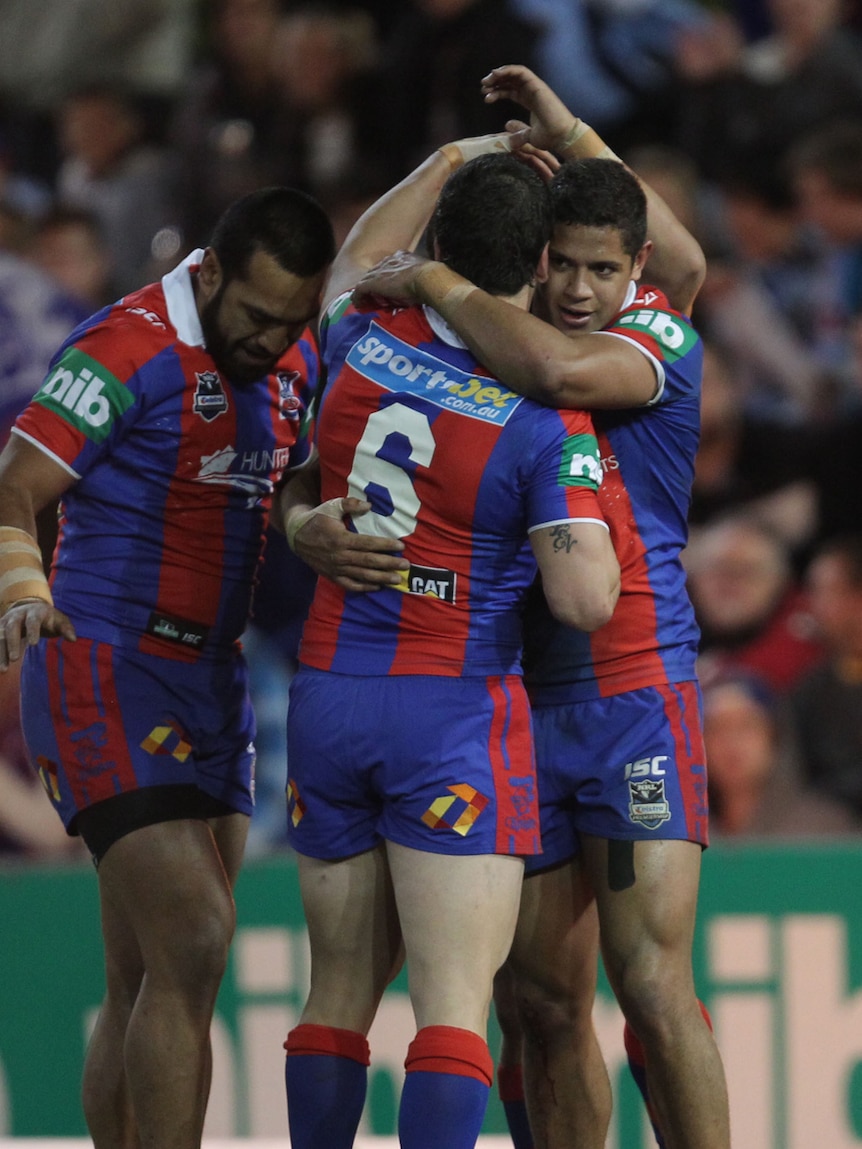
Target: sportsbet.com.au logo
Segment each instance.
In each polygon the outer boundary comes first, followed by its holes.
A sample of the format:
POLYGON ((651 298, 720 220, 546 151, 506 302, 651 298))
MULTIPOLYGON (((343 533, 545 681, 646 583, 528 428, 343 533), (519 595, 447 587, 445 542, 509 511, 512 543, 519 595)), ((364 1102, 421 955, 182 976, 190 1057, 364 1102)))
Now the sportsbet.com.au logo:
POLYGON ((72 348, 65 352, 59 363, 35 397, 35 401, 54 411, 93 441, 100 442, 106 438, 116 417, 124 412, 134 401, 134 397, 126 387, 101 364, 78 349, 72 348))

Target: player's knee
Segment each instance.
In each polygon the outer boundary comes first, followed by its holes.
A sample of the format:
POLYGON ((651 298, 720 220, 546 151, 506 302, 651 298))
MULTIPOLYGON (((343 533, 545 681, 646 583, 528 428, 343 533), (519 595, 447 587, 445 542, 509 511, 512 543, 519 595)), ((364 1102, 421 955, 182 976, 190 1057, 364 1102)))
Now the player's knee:
POLYGON ((235 909, 233 900, 225 890, 195 906, 190 905, 188 914, 174 918, 173 927, 165 930, 148 949, 147 974, 157 976, 159 971, 164 979, 179 984, 188 996, 207 996, 217 989, 226 968, 228 953, 235 929, 235 909))
POLYGON ((582 989, 562 982, 538 982, 525 979, 517 982, 518 1014, 526 1039, 535 1044, 547 1046, 560 1041, 577 1044, 579 1034, 588 1032, 592 1023, 593 994, 582 989))

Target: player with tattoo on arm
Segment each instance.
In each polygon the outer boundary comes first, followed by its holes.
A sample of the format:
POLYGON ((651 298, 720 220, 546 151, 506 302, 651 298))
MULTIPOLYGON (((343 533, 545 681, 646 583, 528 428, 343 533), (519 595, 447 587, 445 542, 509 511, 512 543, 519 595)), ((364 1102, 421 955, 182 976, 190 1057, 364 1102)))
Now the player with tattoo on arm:
POLYGON ((558 628, 537 594, 525 619, 525 666, 534 712, 544 854, 527 862, 520 916, 509 964, 524 1037, 524 1070, 533 1139, 542 1149, 601 1149, 610 1115, 610 1089, 590 1021, 596 970, 589 901, 595 892, 606 971, 627 1021, 627 1041, 635 1068, 645 1057, 649 1104, 658 1136, 669 1149, 728 1149, 728 1101, 720 1056, 694 990, 691 955, 702 849, 707 845, 706 775, 695 664, 698 636, 681 562, 698 431, 702 346, 687 317, 704 273, 701 249, 654 192, 642 185, 530 70, 514 65, 497 69, 482 82, 487 99, 513 98, 531 111, 530 127, 510 122, 515 138, 569 160, 550 182, 555 219, 547 280, 539 285, 532 315, 516 311, 438 263, 401 252, 362 279, 356 294, 433 306, 471 348, 512 389, 547 403, 594 408, 605 476, 599 495, 621 560, 620 602, 610 623, 590 636, 558 628))
POLYGON ((590 631, 606 622, 616 601, 618 568, 595 495, 599 474, 591 420, 581 411, 561 413, 518 396, 489 375, 431 308, 356 309, 349 294, 356 280, 396 242, 416 242, 411 218, 423 224, 439 193, 431 229, 441 265, 457 268, 517 309, 530 307, 534 280, 543 278, 552 216, 543 179, 507 154, 484 155, 464 164, 467 142, 436 153, 359 219, 334 263, 321 326, 321 358, 329 379, 316 422, 322 508, 303 504, 293 483, 285 489, 283 526, 292 546, 329 524, 338 528, 346 496, 365 500, 368 510, 355 517, 355 528, 400 548, 400 575, 379 568, 375 594, 352 590, 349 570, 318 581, 291 689, 288 726, 288 830, 295 849, 311 947, 311 990, 298 1025, 286 1037, 286 1086, 293 1149, 350 1149, 364 1104, 370 1050, 366 1037, 403 941, 417 1032, 408 1049, 398 1135, 404 1149, 472 1149, 481 1128, 494 1068, 485 1037, 494 976, 508 954, 518 912, 524 859, 540 849, 529 709, 520 672, 521 611, 538 564, 555 618, 590 631))

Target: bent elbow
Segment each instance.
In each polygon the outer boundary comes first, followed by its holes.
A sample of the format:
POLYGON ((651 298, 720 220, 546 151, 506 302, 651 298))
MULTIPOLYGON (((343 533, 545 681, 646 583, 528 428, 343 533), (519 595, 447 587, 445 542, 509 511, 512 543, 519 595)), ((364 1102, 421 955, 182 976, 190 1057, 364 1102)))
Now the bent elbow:
POLYGON ((564 625, 590 633, 599 629, 611 620, 619 595, 619 581, 604 592, 590 594, 578 597, 569 597, 555 601, 549 598, 548 605, 555 619, 564 625))

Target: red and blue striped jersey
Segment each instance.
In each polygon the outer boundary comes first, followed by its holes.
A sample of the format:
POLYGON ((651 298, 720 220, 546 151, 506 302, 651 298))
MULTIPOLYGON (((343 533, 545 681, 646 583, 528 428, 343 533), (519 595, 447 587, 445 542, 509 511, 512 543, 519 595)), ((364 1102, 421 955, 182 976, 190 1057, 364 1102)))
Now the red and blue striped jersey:
POLYGON ((75 481, 62 498, 60 528, 51 577, 54 600, 71 618, 80 636, 187 661, 221 655, 235 643, 245 627, 274 485, 291 457, 305 406, 318 380, 317 348, 310 331, 286 353, 274 373, 249 385, 235 385, 220 372, 205 348, 190 277, 203 252, 197 252, 167 276, 95 314, 76 329, 57 352, 42 386, 16 422, 14 432, 35 444, 68 471, 75 481))
POLYGON ((626 305, 603 333, 609 338, 622 338, 636 345, 655 365, 658 393, 648 406, 634 409, 594 412, 604 475, 598 499, 610 528, 621 569, 621 592, 612 620, 591 635, 556 625, 540 594, 532 595, 525 622, 525 672, 532 699, 540 703, 574 701, 612 695, 645 687, 694 679, 699 632, 687 590, 681 553, 687 542, 687 518, 699 432, 699 413, 703 350, 700 338, 686 318, 670 308, 665 295, 645 285, 631 292, 626 305))
POLYGON ((521 613, 525 594, 537 571, 527 532, 550 523, 586 519, 602 521, 595 493, 601 476, 592 421, 585 412, 557 412, 520 397, 489 376, 435 312, 421 308, 359 312, 344 297, 331 308, 321 330, 321 359, 329 381, 320 409, 317 430, 324 500, 349 494, 370 501, 372 510, 354 520, 357 531, 403 540, 410 567, 399 586, 366 594, 345 592, 326 579, 319 580, 300 648, 300 661, 315 668, 350 674, 494 675, 520 673, 521 613))

